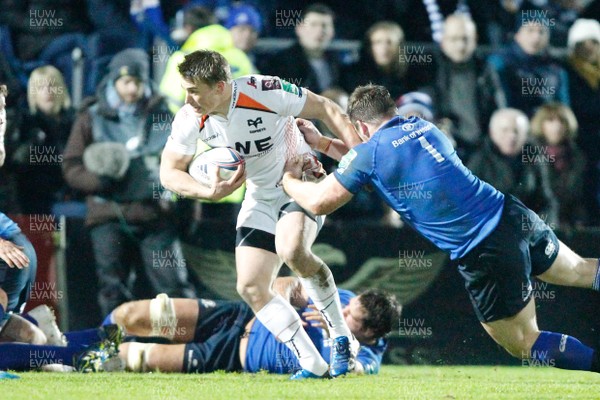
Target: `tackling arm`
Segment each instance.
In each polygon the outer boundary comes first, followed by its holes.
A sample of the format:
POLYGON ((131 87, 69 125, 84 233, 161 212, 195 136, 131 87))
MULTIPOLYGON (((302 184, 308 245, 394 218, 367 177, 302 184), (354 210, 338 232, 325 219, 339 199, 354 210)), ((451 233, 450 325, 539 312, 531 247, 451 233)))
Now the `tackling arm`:
POLYGON ((302 164, 301 157, 287 161, 282 183, 287 194, 296 200, 300 206, 316 215, 326 215, 331 213, 348 202, 354 195, 339 183, 333 174, 328 175, 326 178, 318 183, 308 182, 304 182, 299 179, 302 173, 302 164))

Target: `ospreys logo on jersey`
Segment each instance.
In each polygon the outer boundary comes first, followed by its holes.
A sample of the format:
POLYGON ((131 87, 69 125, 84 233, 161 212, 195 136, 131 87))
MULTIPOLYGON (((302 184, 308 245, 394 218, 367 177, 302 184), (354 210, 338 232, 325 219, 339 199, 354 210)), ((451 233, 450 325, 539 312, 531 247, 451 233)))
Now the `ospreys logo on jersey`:
POLYGON ((249 119, 248 118, 247 123, 250 128, 251 126, 258 127, 258 125, 263 123, 262 118, 263 117, 259 117, 255 119, 249 119))
POLYGON ((357 155, 356 151, 353 149, 351 149, 342 158, 340 161, 337 171, 339 174, 343 174, 352 161, 357 155))

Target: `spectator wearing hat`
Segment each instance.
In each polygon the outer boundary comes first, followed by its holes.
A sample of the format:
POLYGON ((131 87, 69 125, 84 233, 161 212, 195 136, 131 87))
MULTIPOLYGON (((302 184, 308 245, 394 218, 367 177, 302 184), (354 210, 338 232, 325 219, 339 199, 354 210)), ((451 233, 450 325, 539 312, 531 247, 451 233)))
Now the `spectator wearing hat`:
POLYGON ((589 19, 578 19, 569 30, 568 41, 569 56, 568 61, 569 91, 572 108, 579 124, 579 131, 577 139, 577 143, 585 154, 588 161, 585 177, 585 193, 583 197, 592 223, 600 223, 600 205, 597 199, 600 192, 600 124, 598 124, 598 116, 600 112, 600 24, 597 20, 589 19))
POLYGON ((523 111, 529 116, 533 114, 536 108, 542 104, 550 102, 560 102, 569 106, 568 76, 566 72, 559 63, 548 54, 548 47, 552 20, 546 17, 542 10, 526 4, 521 10, 516 16, 517 29, 512 43, 505 49, 490 56, 488 61, 499 77, 507 101, 507 105, 523 111))
POLYGON ((252 6, 243 4, 239 4, 229 9, 229 14, 224 25, 230 31, 233 41, 234 46, 246 53, 246 54, 255 65, 256 63, 256 58, 253 50, 256 45, 259 36, 262 30, 262 18, 258 11, 252 6))
POLYGON ((155 295, 163 292, 173 297, 195 297, 195 291, 188 282, 188 273, 174 226, 169 220, 170 216, 160 200, 165 193, 159 183, 159 156, 168 136, 172 117, 164 100, 154 92, 149 79, 147 55, 141 49, 127 49, 114 56, 109 65, 109 72, 99 85, 95 97, 87 100, 75 122, 64 153, 63 173, 68 184, 88 195, 86 223, 90 231, 100 290, 98 296, 99 304, 104 316, 123 302, 155 295), (132 285, 130 276, 136 276, 132 285))

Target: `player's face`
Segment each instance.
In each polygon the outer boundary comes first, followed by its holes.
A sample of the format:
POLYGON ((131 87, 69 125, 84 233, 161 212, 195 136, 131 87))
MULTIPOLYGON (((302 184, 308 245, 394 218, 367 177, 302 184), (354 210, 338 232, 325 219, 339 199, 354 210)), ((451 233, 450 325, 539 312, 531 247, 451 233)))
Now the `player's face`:
POLYGON ((377 65, 385 67, 390 65, 399 59, 399 55, 400 37, 390 30, 380 29, 373 32, 370 37, 371 49, 374 61, 377 65))
POLYGON ((444 26, 444 34, 441 43, 441 48, 445 55, 455 63, 462 63, 468 61, 471 57, 476 47, 476 31, 474 25, 465 21, 456 19, 448 19, 444 26))
POLYGON ((531 23, 521 27, 515 35, 515 40, 526 54, 531 55, 536 55, 543 51, 547 46, 549 42, 549 29, 539 24, 531 23))
POLYGON ((140 80, 132 76, 127 75, 121 77, 115 81, 115 87, 118 94, 122 100, 126 103, 131 104, 135 103, 141 99, 143 95, 144 89, 144 83, 140 80))
POLYGON ((349 303, 343 310, 343 315, 346 322, 350 330, 354 335, 360 342, 367 343, 371 341, 371 338, 368 333, 363 327, 363 321, 367 313, 362 305, 359 300, 360 296, 351 299, 349 303))
POLYGON ((196 114, 200 114, 205 115, 213 113, 217 109, 221 102, 222 91, 220 88, 219 84, 211 86, 204 83, 194 83, 182 78, 182 86, 186 92, 186 98, 185 102, 193 107, 196 114))
POLYGON ((334 35, 334 29, 333 20, 331 16, 323 14, 311 12, 304 17, 303 22, 296 27, 296 33, 302 47, 308 50, 324 50, 330 43, 334 35))

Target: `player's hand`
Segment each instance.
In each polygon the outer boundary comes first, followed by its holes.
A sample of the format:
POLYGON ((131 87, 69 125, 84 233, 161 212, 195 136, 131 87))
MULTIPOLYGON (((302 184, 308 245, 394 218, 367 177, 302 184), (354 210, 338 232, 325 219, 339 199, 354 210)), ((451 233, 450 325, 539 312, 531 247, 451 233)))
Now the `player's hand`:
POLYGON ((326 172, 323 167, 321 162, 317 158, 314 154, 306 153, 303 156, 303 169, 302 179, 303 181, 314 182, 318 183, 327 176, 326 172))
POLYGON ((22 269, 23 268, 28 267, 30 260, 23 251, 23 247, 17 245, 10 241, 6 240, 0 239, 0 259, 7 263, 9 267, 14 268, 22 269))
POLYGON ((219 168, 215 168, 213 177, 212 194, 209 199, 213 201, 217 201, 229 195, 239 188, 244 182, 246 178, 245 171, 245 166, 241 165, 237 170, 235 174, 228 180, 224 180, 220 177, 219 172, 219 168))
POLYGON ((303 156, 297 155, 287 160, 284 167, 284 174, 289 173, 293 177, 297 179, 301 178, 303 174, 304 161, 303 156))
POLYGON ((305 311, 302 315, 307 324, 310 324, 311 326, 324 329, 328 332, 328 328, 326 322, 323 317, 314 304, 311 304, 307 306, 312 310, 310 311, 305 311))
POLYGON ((312 149, 316 149, 318 146, 320 140, 323 135, 321 133, 311 121, 300 118, 296 118, 296 123, 299 129, 303 135, 306 141, 312 149))

